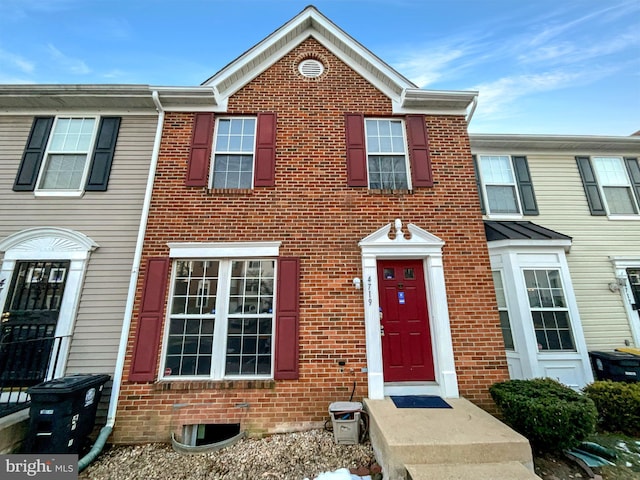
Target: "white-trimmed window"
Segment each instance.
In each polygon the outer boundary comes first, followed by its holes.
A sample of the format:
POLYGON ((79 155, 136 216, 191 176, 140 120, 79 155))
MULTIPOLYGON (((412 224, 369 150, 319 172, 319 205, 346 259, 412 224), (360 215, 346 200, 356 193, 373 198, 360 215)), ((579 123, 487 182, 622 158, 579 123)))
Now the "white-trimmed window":
POLYGON ((257 122, 255 117, 234 117, 226 118, 216 118, 214 150, 214 159, 212 185, 213 189, 250 189, 253 185, 254 155, 256 138, 256 126, 257 122))
POLYGON ((621 157, 592 157, 592 161, 596 175, 608 213, 612 215, 631 215, 638 214, 638 206, 633 193, 633 189, 625 166, 621 157))
POLYGON ((481 179, 484 197, 486 199, 488 214, 521 214, 520 202, 514 169, 510 155, 480 155, 479 158, 481 179))
POLYGON ((169 322, 163 370, 165 378, 170 376, 189 377, 203 377, 215 379, 241 377, 272 378, 273 351, 275 259, 179 259, 174 262, 169 322))
POLYGON ((501 272, 499 271, 492 271, 493 279, 497 302, 500 320, 500 324, 505 345, 505 349, 511 351, 515 350, 511 326, 504 287, 501 272))
POLYGON ((575 351, 575 345, 571 325, 569 310, 566 302, 559 271, 554 269, 528 269, 523 271, 528 297, 531 314, 539 351, 553 351, 564 350, 575 351))
POLYGON ((378 189, 404 190, 410 188, 409 181, 409 171, 407 149, 404 124, 402 120, 390 119, 366 119, 365 124, 368 174, 370 189, 378 189))
POLYGON ((57 117, 54 122, 37 185, 37 191, 79 191, 83 189, 89 165, 89 155, 92 150, 97 130, 97 117, 57 117))

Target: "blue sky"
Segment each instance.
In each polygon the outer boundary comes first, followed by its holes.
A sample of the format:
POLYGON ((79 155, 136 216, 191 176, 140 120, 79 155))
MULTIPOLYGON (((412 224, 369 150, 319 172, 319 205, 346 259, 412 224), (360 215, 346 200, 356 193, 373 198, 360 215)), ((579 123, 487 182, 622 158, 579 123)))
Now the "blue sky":
POLYGON ((197 85, 281 26, 311 3, 332 21, 396 70, 423 88, 439 90, 479 90, 479 104, 469 130, 474 133, 629 135, 640 129, 640 0, 374 0, 72 0, 0 0, 0 83, 138 83, 156 85, 197 85))

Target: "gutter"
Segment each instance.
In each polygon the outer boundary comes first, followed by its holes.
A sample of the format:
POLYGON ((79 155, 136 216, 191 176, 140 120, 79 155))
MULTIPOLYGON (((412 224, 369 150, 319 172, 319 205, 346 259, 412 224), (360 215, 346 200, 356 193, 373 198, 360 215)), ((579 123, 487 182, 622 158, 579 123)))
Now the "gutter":
POLYGON ((158 91, 153 89, 152 97, 158 112, 158 121, 148 176, 136 245, 127 297, 119 347, 114 374, 106 424, 101 430, 90 452, 78 461, 79 472, 88 466, 101 452, 114 427, 118 401, 123 375, 124 364, 135 298, 137 282, 150 207, 155 174, 159 156, 165 112, 160 101, 158 91))

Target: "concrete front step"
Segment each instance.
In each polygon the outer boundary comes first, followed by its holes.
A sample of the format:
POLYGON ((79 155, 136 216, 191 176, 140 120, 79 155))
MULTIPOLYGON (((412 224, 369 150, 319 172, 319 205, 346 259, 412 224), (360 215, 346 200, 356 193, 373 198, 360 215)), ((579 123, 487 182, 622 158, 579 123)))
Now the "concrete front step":
POLYGON ((407 408, 396 408, 391 399, 386 398, 382 400, 365 399, 365 407, 370 417, 369 433, 376 457, 383 468, 385 479, 404 479, 407 474, 406 465, 456 465, 509 464, 513 461, 533 473, 533 459, 530 446, 527 439, 472 403, 462 398, 446 399, 452 408, 448 409, 432 408, 421 409, 407 408))
POLYGON ((501 463, 467 464, 424 464, 420 465, 410 464, 405 466, 411 480, 526 480, 540 480, 540 478, 519 462, 503 462, 501 463))

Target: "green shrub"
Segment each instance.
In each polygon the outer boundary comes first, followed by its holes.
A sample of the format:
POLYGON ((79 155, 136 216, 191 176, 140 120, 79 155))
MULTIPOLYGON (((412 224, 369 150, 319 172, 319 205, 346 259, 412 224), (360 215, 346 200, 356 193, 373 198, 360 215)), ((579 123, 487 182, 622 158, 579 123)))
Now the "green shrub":
POLYGON ((600 430, 614 432, 621 432, 634 437, 640 436, 640 383, 615 382, 607 380, 608 381, 597 381, 587 386, 584 390, 585 394, 595 403, 599 416, 598 423, 600 430))
POLYGON ((593 402, 587 397, 553 380, 546 378, 529 380, 511 380, 492 385, 489 390, 493 399, 502 412, 506 422, 527 438, 535 449, 541 451, 559 451, 575 447, 596 430, 597 412, 593 402))

